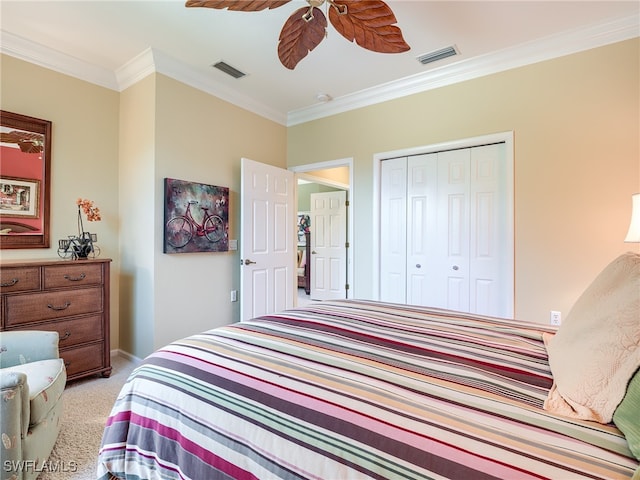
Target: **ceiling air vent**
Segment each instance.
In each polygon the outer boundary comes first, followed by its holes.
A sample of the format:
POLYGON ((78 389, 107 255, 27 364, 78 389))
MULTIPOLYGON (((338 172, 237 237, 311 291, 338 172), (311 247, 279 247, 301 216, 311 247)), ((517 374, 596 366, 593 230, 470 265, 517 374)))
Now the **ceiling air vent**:
POLYGON ((237 79, 242 77, 246 75, 245 73, 235 68, 223 61, 220 61, 212 65, 213 67, 218 69, 223 72, 237 79))
POLYGON ((459 52, 455 46, 450 46, 448 47, 431 52, 418 56, 417 59, 421 64, 427 64, 441 60, 448 57, 457 55, 459 52))

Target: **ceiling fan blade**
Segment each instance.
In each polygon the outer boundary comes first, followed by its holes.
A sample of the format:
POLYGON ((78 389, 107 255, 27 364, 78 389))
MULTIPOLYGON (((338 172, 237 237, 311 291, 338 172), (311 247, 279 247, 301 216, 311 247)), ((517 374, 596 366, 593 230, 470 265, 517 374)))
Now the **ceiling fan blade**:
POLYGON ((410 46, 405 42, 400 28, 394 25, 397 21, 390 7, 384 2, 380 0, 335 0, 329 9, 329 19, 336 30, 349 41, 355 41, 359 46, 372 51, 383 53, 401 53, 409 50, 410 46), (338 11, 343 11, 346 6, 346 13, 342 14, 338 11))
POLYGON ((327 23, 327 19, 320 9, 314 7, 310 10, 307 6, 295 11, 287 20, 284 25, 280 34, 278 48, 278 55, 281 62, 286 68, 293 70, 298 63, 325 38, 327 23), (308 15, 311 11, 312 16, 308 15))
POLYGON ((42 152, 43 146, 43 135, 21 131, 12 131, 8 132, 4 132, 0 133, 0 142, 5 143, 13 143, 17 144, 20 150, 25 153, 37 153, 42 152))
POLYGON ((237 11, 260 11, 266 9, 273 9, 289 3, 292 0, 187 0, 185 7, 201 7, 217 9, 225 9, 237 11))

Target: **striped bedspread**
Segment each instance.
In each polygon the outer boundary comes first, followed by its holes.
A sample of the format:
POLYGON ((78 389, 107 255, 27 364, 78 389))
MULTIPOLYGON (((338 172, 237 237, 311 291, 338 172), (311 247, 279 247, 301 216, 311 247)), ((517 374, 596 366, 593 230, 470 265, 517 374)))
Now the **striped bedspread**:
POLYGON ((560 418, 541 409, 552 380, 542 339, 543 326, 429 309, 364 301, 325 302, 208 331, 173 343, 152 354, 132 374, 117 399, 105 429, 98 462, 98 479, 314 479, 319 480, 380 479, 509 479, 630 478, 638 467, 621 433, 613 426, 560 418))

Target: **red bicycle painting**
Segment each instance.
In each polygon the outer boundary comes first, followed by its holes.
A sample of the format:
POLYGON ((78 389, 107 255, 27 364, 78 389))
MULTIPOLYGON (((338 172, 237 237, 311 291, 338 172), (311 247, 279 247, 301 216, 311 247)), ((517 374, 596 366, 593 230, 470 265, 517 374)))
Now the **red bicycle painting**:
POLYGON ((228 243, 227 235, 228 227, 228 188, 171 179, 167 178, 165 182, 165 238, 164 253, 180 253, 214 251, 228 251, 228 243))
POLYGON ((188 244, 195 235, 204 236, 211 242, 218 242, 224 237, 224 224, 222 218, 217 215, 212 215, 208 213, 208 208, 204 207, 200 207, 203 211, 203 219, 202 224, 197 223, 191 213, 191 205, 197 205, 198 201, 189 201, 186 205, 186 210, 185 214, 171 218, 167 223, 166 230, 166 238, 168 243, 175 248, 181 248, 188 244))

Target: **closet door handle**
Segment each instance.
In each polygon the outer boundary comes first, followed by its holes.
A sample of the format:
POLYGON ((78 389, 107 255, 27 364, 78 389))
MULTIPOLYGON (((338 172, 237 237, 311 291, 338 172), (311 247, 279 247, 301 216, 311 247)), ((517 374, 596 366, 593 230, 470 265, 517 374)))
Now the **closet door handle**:
POLYGON ((451 268, 456 271, 460 269, 459 268, 457 265, 455 265, 451 268))
POLYGON ((416 264, 416 268, 421 268, 421 264, 416 264))

